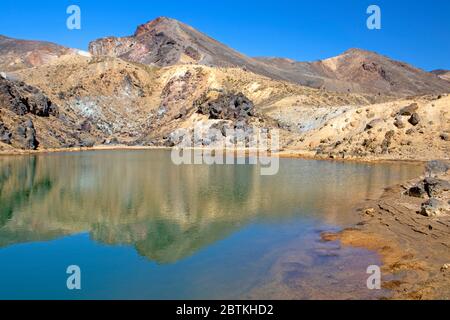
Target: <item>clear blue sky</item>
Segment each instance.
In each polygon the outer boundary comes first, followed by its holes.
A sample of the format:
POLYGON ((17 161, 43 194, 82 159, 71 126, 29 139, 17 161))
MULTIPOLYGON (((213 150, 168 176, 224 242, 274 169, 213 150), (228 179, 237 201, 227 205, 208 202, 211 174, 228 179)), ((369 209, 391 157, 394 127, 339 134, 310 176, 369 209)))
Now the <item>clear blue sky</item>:
POLYGON ((144 0, 65 0, 49 1, 0 0, 0 34, 20 38, 52 41, 64 45, 85 50, 90 40, 110 35, 121 36, 132 34, 137 25, 159 16, 168 16, 184 22, 222 42, 250 56, 275 56, 286 57, 301 61, 317 60, 336 55, 350 48, 355 47, 376 51, 396 59, 408 62, 427 70, 441 68, 450 69, 450 0, 444 0, 274 0, 270 1, 202 0, 181 1, 177 0, 158 1, 144 0), (382 31, 371 31, 366 28, 366 9, 371 4, 380 5, 382 12, 382 31), (82 30, 70 31, 66 28, 66 8, 71 4, 80 5, 82 12, 82 30))

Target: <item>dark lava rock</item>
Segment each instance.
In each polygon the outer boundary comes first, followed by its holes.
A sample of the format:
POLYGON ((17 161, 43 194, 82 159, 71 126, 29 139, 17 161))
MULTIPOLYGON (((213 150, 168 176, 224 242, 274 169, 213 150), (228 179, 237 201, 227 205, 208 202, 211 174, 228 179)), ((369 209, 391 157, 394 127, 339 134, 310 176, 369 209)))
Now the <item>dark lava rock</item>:
POLYGON ((422 198, 426 196, 424 195, 427 195, 424 184, 423 182, 419 182, 408 190, 406 193, 411 197, 422 198))
POLYGON ((39 143, 36 136, 36 131, 34 127, 33 123, 31 119, 28 119, 20 123, 16 129, 16 134, 14 138, 22 149, 35 150, 39 147, 39 143))
POLYGON ((219 122, 212 125, 211 128, 212 129, 219 130, 221 133, 223 137, 227 137, 227 130, 231 130, 231 128, 229 124, 225 121, 221 122, 219 122))
POLYGON ((410 116, 414 114, 418 109, 419 107, 417 103, 414 103, 401 109, 398 114, 402 116, 410 116))
POLYGON ((77 146, 74 142, 67 142, 69 143, 65 143, 60 147, 66 149, 73 148, 77 146))
POLYGON ((440 136, 441 139, 445 141, 450 141, 450 137, 449 134, 446 133, 442 133, 440 136))
POLYGON ((7 127, 2 123, 0 121, 0 142, 6 143, 7 144, 11 144, 11 141, 12 135, 9 131, 7 127))
POLYGON ((0 142, 7 144, 11 144, 11 133, 3 134, 0 133, 0 142))
POLYGON ((450 184, 448 181, 440 179, 429 177, 424 180, 424 187, 429 197, 433 197, 438 195, 446 191, 450 191, 450 184))
POLYGON ((198 113, 209 116, 210 119, 236 120, 240 119, 245 120, 250 117, 254 116, 254 106, 253 102, 246 97, 241 93, 236 94, 221 94, 217 99, 210 101, 204 98, 201 99, 195 103, 198 109, 198 113))
POLYGON ((51 102, 40 90, 36 88, 19 81, 10 81, 0 77, 0 106, 6 108, 20 116, 30 113, 42 117, 47 117, 51 115, 57 116, 58 112, 58 107, 51 102))
POLYGON ((80 131, 89 132, 92 130, 92 125, 90 121, 86 119, 87 120, 82 121, 79 126, 79 129, 80 131))
POLYGON ((90 138, 83 138, 85 139, 81 139, 80 144, 81 147, 91 148, 95 146, 95 142, 96 143, 94 139, 90 138))
POLYGON ((27 114, 27 107, 22 99, 20 94, 16 87, 13 83, 3 78, 0 78, 0 107, 4 107, 17 114, 21 116, 27 114))
POLYGON ((420 118, 418 114, 417 113, 413 113, 409 119, 408 121, 411 125, 415 126, 419 124, 420 122, 420 118))

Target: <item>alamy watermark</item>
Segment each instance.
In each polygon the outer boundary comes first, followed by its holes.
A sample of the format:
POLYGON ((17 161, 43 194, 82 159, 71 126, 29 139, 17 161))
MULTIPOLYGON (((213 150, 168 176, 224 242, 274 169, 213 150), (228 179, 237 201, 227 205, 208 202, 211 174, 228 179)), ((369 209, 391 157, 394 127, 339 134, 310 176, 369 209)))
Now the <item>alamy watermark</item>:
POLYGON ((377 5, 370 5, 367 9, 366 13, 370 15, 367 20, 366 24, 368 29, 371 30, 380 30, 381 28, 381 8, 377 5))
POLYGON ((209 165, 238 164, 259 165, 261 175, 274 175, 278 173, 279 169, 279 132, 275 129, 254 128, 240 129, 227 129, 221 130, 209 128, 205 130, 197 126, 193 130, 183 129, 179 129, 170 135, 174 144, 171 156, 172 161, 175 165, 192 164, 196 165, 203 164, 209 165))
POLYGON ((68 267, 67 266, 66 273, 70 275, 67 279, 66 283, 67 289, 72 290, 81 290, 81 268, 76 265, 72 265, 68 267))
POLYGON ((375 265, 370 265, 367 269, 366 273, 370 275, 366 282, 368 290, 380 290, 381 288, 381 270, 379 266, 375 265))
POLYGON ((77 5, 71 5, 67 8, 66 13, 71 16, 69 16, 66 21, 66 25, 69 30, 80 30, 81 28, 81 10, 79 6, 77 5))

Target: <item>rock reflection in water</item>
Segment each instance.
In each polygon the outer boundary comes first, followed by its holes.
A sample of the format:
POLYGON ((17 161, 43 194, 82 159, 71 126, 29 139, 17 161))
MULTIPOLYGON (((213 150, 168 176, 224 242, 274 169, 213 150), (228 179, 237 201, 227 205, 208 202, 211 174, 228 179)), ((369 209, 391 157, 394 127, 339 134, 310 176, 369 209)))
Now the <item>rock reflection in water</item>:
POLYGON ((329 224, 340 225, 351 222, 355 218, 350 209, 353 203, 378 194, 382 187, 416 175, 421 169, 415 166, 393 165, 372 165, 294 160, 282 160, 279 174, 274 176, 260 176, 259 167, 246 165, 200 166, 174 166, 170 160, 170 153, 165 151, 154 151, 114 152, 108 151, 71 154, 63 154, 0 158, 0 246, 4 247, 16 243, 49 240, 65 235, 89 232, 94 240, 107 244, 132 244, 141 255, 161 264, 172 263, 192 255, 198 250, 230 235, 253 221, 282 221, 294 216, 305 216, 329 224))
POLYGON ((279 173, 274 176, 260 176, 260 168, 248 165, 174 166, 167 151, 103 151, 0 158, 0 298, 35 299, 83 298, 152 299, 230 299, 243 297, 256 298, 326 298, 373 297, 364 286, 365 265, 380 262, 372 252, 334 247, 339 245, 320 243, 320 230, 330 230, 358 221, 352 209, 358 201, 377 196, 383 188, 418 175, 422 169, 418 166, 401 164, 375 165, 281 159, 279 173), (86 289, 76 296, 65 288, 65 268, 72 263, 80 264, 87 279, 84 283, 86 289))

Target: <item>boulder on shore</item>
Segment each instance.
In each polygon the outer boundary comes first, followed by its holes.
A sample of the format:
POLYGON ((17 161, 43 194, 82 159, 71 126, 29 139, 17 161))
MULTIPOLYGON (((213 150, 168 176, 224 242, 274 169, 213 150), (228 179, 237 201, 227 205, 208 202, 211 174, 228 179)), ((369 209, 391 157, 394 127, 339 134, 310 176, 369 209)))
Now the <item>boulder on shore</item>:
POLYGON ((424 181, 424 188, 430 198, 441 194, 446 191, 450 191, 450 182, 440 179, 431 177, 427 177, 424 181))
POLYGON ((422 204, 421 209, 421 214, 424 216, 430 217, 434 217, 442 215, 444 211, 444 206, 442 201, 432 198, 422 204))

